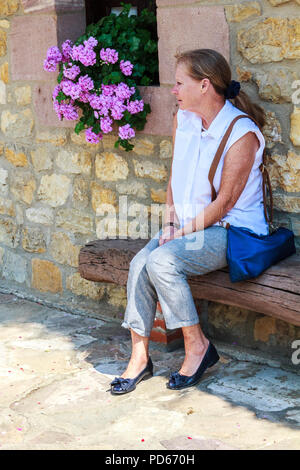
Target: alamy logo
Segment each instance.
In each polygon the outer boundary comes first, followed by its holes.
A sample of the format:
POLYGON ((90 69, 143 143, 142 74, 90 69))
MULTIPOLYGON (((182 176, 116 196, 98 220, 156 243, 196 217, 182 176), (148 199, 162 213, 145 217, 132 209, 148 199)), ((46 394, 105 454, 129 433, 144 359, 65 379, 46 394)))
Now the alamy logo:
POLYGON ((299 365, 300 363, 300 340, 294 340, 291 346, 294 350, 295 349, 297 350, 293 352, 292 357, 292 363, 295 365, 299 365))

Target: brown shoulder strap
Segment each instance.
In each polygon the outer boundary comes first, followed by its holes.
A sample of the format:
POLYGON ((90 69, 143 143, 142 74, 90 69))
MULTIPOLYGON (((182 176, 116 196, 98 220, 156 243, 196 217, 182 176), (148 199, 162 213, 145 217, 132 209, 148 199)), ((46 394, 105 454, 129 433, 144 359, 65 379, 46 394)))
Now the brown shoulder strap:
MULTIPOLYGON (((216 199, 217 195, 213 183, 214 177, 220 160, 229 137, 232 131, 234 125, 239 119, 244 118, 250 118, 257 126, 258 124, 255 119, 248 115, 240 115, 235 117, 229 126, 224 135, 219 146, 215 155, 209 171, 208 178, 211 185, 211 189, 212 201, 216 199)), ((273 221, 273 201, 271 185, 269 176, 265 166, 265 150, 263 156, 263 161, 260 167, 262 173, 263 179, 263 194, 264 210, 266 221, 271 225, 273 221), (268 187, 270 198, 270 215, 268 215, 267 208, 267 189, 268 187)))

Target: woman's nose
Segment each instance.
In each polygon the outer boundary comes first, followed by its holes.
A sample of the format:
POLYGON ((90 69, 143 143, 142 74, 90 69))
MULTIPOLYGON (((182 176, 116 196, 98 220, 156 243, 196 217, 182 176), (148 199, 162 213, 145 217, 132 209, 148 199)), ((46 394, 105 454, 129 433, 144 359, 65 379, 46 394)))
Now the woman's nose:
POLYGON ((172 88, 171 93, 176 94, 177 94, 177 89, 176 85, 172 88))

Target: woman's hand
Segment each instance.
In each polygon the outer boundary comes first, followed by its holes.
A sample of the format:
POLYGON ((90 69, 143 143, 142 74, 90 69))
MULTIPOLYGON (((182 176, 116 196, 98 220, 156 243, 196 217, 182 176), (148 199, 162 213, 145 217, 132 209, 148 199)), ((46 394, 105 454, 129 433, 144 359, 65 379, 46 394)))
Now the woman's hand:
POLYGON ((159 240, 159 246, 160 246, 171 240, 172 240, 175 238, 175 234, 178 230, 173 226, 167 226, 164 228, 159 240))

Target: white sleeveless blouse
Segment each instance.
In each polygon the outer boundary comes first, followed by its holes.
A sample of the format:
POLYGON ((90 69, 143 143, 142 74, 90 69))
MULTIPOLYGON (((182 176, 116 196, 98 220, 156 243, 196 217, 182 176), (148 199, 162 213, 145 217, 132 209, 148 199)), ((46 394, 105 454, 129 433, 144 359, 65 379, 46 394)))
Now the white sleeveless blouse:
MULTIPOLYGON (((203 130, 201 117, 189 111, 178 110, 177 116, 178 126, 176 132, 172 170, 171 184, 175 209, 182 227, 190 221, 211 202, 211 186, 208 179, 208 175, 210 167, 220 142, 232 120, 238 115, 245 114, 234 106, 228 99, 207 130, 203 130)), ((224 158, 229 148, 244 135, 250 131, 255 133, 260 143, 260 147, 256 154, 254 163, 244 190, 233 208, 221 219, 235 226, 245 227, 260 235, 268 235, 268 225, 265 221, 262 190, 262 175, 259 167, 262 162, 262 158, 265 142, 263 135, 252 120, 244 118, 237 121, 228 140, 218 166, 214 179, 214 186, 217 193, 220 187, 224 158)), ((220 221, 213 225, 221 225, 220 221)))

